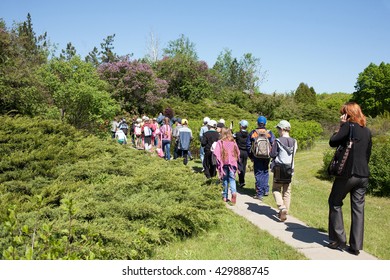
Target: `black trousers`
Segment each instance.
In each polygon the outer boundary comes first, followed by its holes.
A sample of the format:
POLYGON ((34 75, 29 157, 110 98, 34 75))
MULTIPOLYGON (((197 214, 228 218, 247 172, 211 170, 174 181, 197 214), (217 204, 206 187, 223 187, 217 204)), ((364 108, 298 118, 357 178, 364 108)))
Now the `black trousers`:
POLYGON ((216 165, 213 165, 212 162, 212 153, 211 151, 207 151, 206 153, 205 151, 204 162, 203 160, 204 173, 205 175, 208 179, 216 176, 216 165))
POLYGON ((350 193, 351 209, 351 225, 349 243, 350 247, 355 250, 360 250, 363 248, 364 228, 364 215, 365 195, 368 184, 368 178, 350 177, 352 178, 336 178, 333 184, 331 192, 328 200, 329 206, 328 232, 330 241, 334 241, 342 243, 346 243, 346 234, 344 228, 343 214, 342 211, 343 201, 347 194, 350 193))
POLYGON ((247 164, 248 154, 246 150, 240 150, 240 161, 238 165, 239 171, 240 171, 239 176, 239 184, 245 184, 245 177, 247 164))

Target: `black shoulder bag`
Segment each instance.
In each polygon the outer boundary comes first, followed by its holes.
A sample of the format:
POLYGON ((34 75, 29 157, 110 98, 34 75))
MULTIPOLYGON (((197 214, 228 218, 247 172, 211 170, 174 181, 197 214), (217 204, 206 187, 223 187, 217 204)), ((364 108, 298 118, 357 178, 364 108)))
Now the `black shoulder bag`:
POLYGON ((329 165, 327 170, 329 175, 332 176, 343 176, 345 172, 345 169, 346 163, 353 145, 353 130, 354 124, 349 124, 350 128, 348 141, 342 145, 339 145, 336 150, 334 155, 329 165))

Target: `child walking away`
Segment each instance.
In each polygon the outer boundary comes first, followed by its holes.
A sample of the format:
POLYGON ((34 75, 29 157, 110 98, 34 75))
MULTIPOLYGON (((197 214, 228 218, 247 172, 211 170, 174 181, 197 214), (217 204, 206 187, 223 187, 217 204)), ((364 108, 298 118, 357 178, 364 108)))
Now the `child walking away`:
POLYGON ((223 200, 228 203, 228 186, 230 186, 231 194, 231 203, 234 205, 236 202, 236 197, 237 197, 235 176, 238 169, 238 161, 240 156, 240 152, 238 147, 234 139, 230 129, 224 127, 221 131, 221 139, 217 141, 217 143, 213 153, 215 154, 217 161, 217 168, 219 177, 222 181, 223 187, 223 200))
POLYGON ((137 118, 136 122, 134 126, 135 144, 136 148, 140 150, 143 149, 142 134, 142 129, 141 124, 142 120, 141 118, 137 118))
POLYGON ((117 127, 116 135, 115 133, 115 138, 116 138, 118 143, 121 144, 127 144, 127 139, 126 135, 123 130, 122 130, 118 128, 117 127))
POLYGON ((142 126, 142 130, 144 137, 144 146, 146 151, 150 151, 152 147, 152 136, 153 132, 152 125, 148 117, 145 117, 144 120, 144 125, 142 126))
POLYGON ((179 129, 178 134, 178 150, 182 151, 183 159, 183 164, 187 166, 189 153, 190 148, 190 144, 193 138, 192 134, 192 130, 188 127, 188 120, 186 119, 182 119, 181 124, 182 122, 182 127, 179 129))
POLYGON ((273 144, 270 156, 273 159, 271 163, 271 169, 274 175, 272 190, 275 201, 279 209, 279 218, 283 223, 287 218, 288 211, 290 207, 291 197, 291 182, 294 170, 294 158, 297 148, 297 141, 289 136, 291 126, 289 122, 285 120, 281 120, 276 127, 280 137, 276 139, 273 144))

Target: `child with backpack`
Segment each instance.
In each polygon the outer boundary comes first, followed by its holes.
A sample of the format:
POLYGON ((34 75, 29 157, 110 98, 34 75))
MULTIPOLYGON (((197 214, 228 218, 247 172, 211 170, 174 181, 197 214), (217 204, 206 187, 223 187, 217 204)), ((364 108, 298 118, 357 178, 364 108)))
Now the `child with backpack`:
POLYGON ((248 156, 254 164, 255 185, 256 193, 253 198, 258 199, 262 202, 263 196, 268 196, 269 192, 269 172, 270 154, 272 145, 274 141, 275 137, 272 131, 266 129, 266 124, 267 120, 264 116, 260 116, 257 120, 258 128, 254 130, 248 135, 247 142, 247 148, 248 156))
POLYGON ((152 147, 152 136, 153 132, 152 125, 148 117, 145 117, 144 120, 144 124, 142 127, 142 131, 144 138, 144 147, 146 151, 150 151, 152 147))
POLYGON ((228 186, 230 186, 231 194, 231 203, 234 205, 236 202, 237 193, 236 190, 236 183, 235 179, 238 168, 238 163, 240 156, 240 151, 233 137, 231 130, 225 127, 221 131, 221 139, 216 142, 215 148, 213 152, 216 157, 217 161, 217 168, 219 177, 222 181, 223 189, 223 200, 228 203, 228 186))
POLYGON ((283 223, 287 218, 288 211, 290 207, 291 197, 291 182, 294 170, 294 158, 297 148, 297 141, 293 138, 291 138, 289 134, 291 127, 290 122, 283 120, 276 125, 280 137, 276 139, 273 144, 270 156, 273 159, 271 163, 271 169, 274 175, 272 190, 275 201, 279 209, 279 218, 283 223))

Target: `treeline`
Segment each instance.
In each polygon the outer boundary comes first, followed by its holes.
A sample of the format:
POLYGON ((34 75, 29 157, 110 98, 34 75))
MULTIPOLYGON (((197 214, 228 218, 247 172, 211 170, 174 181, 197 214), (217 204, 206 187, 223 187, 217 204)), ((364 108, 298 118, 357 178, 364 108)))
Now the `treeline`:
MULTIPOLYGON (((168 108, 173 109, 174 115, 189 119, 195 133, 205 115, 217 119, 222 118, 237 123, 241 119, 246 119, 253 124, 259 114, 264 115, 271 121, 285 119, 302 124, 306 122, 316 122, 323 128, 314 131, 327 137, 338 123, 339 107, 347 101, 353 100, 358 102, 369 119, 369 123, 374 125, 375 134, 387 139, 386 130, 382 130, 382 123, 375 129, 375 119, 387 120, 390 109, 390 64, 383 62, 379 65, 371 64, 358 75, 354 93, 316 93, 315 89, 303 82, 298 85, 296 90, 291 92, 266 94, 261 92, 261 85, 266 76, 266 71, 262 71, 260 59, 247 52, 240 58, 233 57, 231 49, 223 49, 212 67, 199 59, 193 42, 182 34, 178 39, 170 41, 160 57, 158 47, 151 42, 148 53, 144 58, 133 59, 131 54, 116 54, 114 46, 115 33, 104 39, 99 48, 95 47, 85 58, 81 57, 70 41, 57 57, 47 34, 36 35, 34 31, 31 16, 27 15, 26 21, 7 27, 4 20, 0 19, 0 115, 22 115, 47 119, 56 119, 93 133, 106 132, 109 121, 115 116, 126 116, 130 118, 144 114, 154 116, 168 108)), ((301 147, 310 147, 315 139, 309 125, 302 125, 295 133, 294 137, 300 137, 301 147)), ((193 146, 195 150, 198 144, 195 139, 193 146)))
POLYGON ((132 54, 119 55, 114 52, 114 35, 107 36, 100 45, 100 50, 96 47, 83 59, 70 41, 57 57, 47 35, 35 35, 31 17, 28 13, 26 22, 16 24, 11 28, 7 27, 4 20, 0 19, 0 93, 0 114, 19 114, 33 116, 41 115, 51 118, 61 119, 79 128, 94 129, 116 115, 125 114, 136 115, 145 114, 154 115, 162 111, 173 102, 176 106, 173 110, 181 111, 180 103, 201 104, 209 101, 232 104, 252 114, 262 114, 271 119, 297 119, 316 120, 323 124, 334 122, 337 118, 337 112, 339 105, 350 99, 358 101, 367 115, 375 116, 389 110, 389 64, 382 63, 378 66, 371 64, 359 75, 356 85, 357 92, 351 94, 317 94, 313 88, 302 82, 295 92, 266 94, 261 93, 261 84, 265 79, 266 71, 262 71, 260 59, 247 52, 240 58, 233 57, 230 49, 223 49, 212 68, 198 58, 194 44, 182 34, 178 39, 169 42, 167 48, 163 49, 162 58, 158 57, 159 49, 151 43, 149 47, 150 51, 144 58, 132 59, 132 54))

